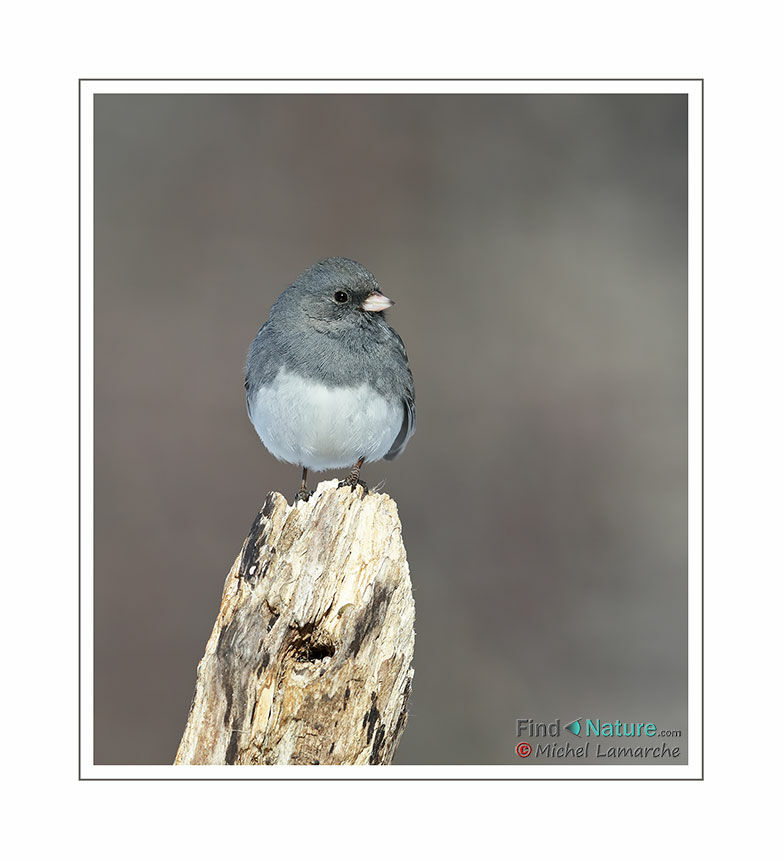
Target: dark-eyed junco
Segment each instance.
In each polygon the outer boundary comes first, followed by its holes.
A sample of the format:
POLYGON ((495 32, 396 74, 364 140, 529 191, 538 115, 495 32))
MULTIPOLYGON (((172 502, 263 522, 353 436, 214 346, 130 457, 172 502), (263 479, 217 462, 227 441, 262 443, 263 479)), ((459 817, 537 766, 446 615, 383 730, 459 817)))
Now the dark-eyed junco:
POLYGON ((250 346, 247 358, 245 384, 248 415, 263 443, 276 458, 302 467, 302 484, 296 500, 310 497, 306 487, 307 472, 352 467, 343 484, 355 488, 359 482, 359 471, 363 463, 395 458, 402 452, 415 429, 414 387, 403 342, 385 320, 384 311, 393 304, 381 291, 374 276, 359 263, 339 256, 320 261, 301 274, 273 303, 268 321, 262 326, 250 346))

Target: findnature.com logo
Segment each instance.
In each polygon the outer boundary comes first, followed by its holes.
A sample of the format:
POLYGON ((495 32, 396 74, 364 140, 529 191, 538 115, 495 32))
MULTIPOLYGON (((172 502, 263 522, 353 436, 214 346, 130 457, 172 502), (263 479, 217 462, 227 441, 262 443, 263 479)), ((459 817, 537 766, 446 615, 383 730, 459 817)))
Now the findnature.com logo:
POLYGON ((534 744, 524 741, 516 746, 517 755, 522 758, 581 759, 591 757, 599 759, 643 758, 662 759, 675 759, 680 757, 680 748, 671 746, 665 742, 655 744, 651 746, 637 745, 629 746, 590 742, 587 738, 628 738, 643 739, 681 736, 681 730, 661 730, 652 722, 607 721, 596 718, 579 718, 562 726, 562 730, 577 738, 584 738, 585 743, 577 744, 570 741, 561 744, 550 739, 561 737, 561 724, 559 719, 549 722, 523 718, 517 720, 516 731, 517 738, 526 737, 540 741, 534 744))

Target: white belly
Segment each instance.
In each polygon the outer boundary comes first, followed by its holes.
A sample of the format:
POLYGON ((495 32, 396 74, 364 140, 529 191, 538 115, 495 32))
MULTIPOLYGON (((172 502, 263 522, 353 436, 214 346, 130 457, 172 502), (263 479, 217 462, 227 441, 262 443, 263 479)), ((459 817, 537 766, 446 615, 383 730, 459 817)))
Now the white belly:
POLYGON ((379 460, 387 453, 401 428, 403 417, 403 403, 390 403, 368 385, 351 388, 327 387, 282 369, 270 385, 260 387, 249 405, 250 418, 264 445, 278 459, 317 471, 351 466, 363 456, 368 463, 379 460))

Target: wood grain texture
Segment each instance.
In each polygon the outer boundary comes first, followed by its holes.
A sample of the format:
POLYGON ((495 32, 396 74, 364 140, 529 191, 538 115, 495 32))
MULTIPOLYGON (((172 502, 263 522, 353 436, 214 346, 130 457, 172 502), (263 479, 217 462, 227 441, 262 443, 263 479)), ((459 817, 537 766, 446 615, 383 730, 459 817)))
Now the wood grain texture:
POLYGON ((175 764, 273 765, 278 764, 390 764, 406 722, 406 704, 413 674, 414 602, 396 505, 388 495, 337 487, 337 481, 321 482, 310 501, 289 506, 282 494, 270 493, 226 579, 219 613, 198 670, 196 690, 175 764))

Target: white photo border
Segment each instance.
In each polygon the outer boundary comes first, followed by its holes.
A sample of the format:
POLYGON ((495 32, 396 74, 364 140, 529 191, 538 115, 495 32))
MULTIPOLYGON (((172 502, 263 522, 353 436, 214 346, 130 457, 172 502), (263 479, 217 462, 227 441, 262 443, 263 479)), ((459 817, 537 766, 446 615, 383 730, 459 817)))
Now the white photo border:
POLYGON ((681 79, 198 79, 91 79, 79 79, 79 592, 79 780, 289 780, 300 779, 353 780, 597 780, 703 780, 703 583, 703 78, 681 79), (93 95, 126 93, 234 93, 411 93, 498 94, 569 93, 687 94, 688 98, 688 728, 688 763, 683 765, 542 765, 527 769, 521 765, 283 766, 264 768, 248 766, 98 765, 93 764, 93 657, 94 564, 93 543, 94 481, 93 382, 94 289, 93 270, 93 95))

